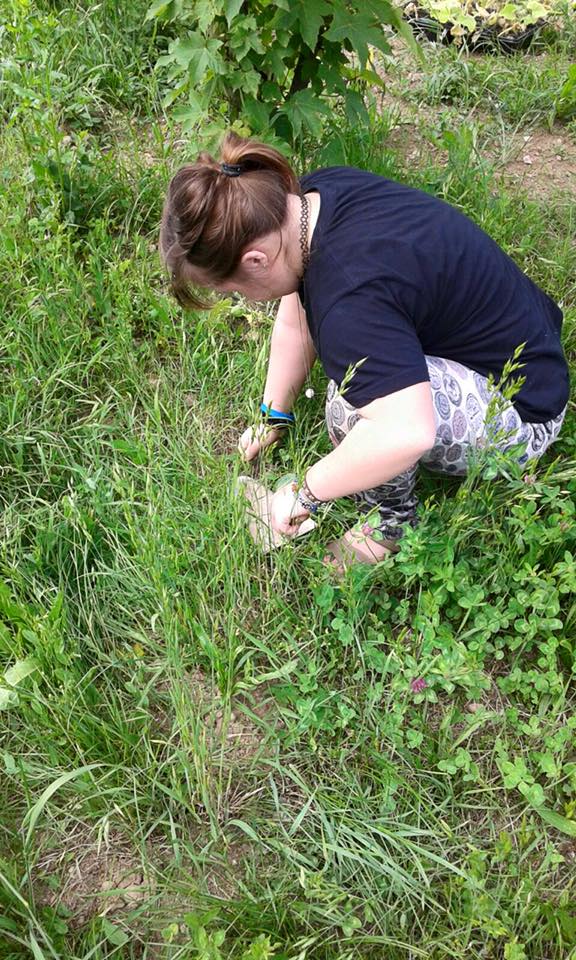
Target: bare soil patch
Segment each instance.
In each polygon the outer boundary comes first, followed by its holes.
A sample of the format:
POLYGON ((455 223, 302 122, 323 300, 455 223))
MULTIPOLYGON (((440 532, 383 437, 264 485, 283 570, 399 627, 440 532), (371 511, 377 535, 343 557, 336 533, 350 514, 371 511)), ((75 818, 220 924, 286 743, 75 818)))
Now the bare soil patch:
MULTIPOLYGON (((385 91, 377 94, 381 111, 386 109, 397 122, 387 141, 387 145, 401 156, 405 162, 420 165, 428 162, 443 163, 448 155, 436 141, 431 131, 441 129, 443 122, 456 127, 473 124, 487 131, 481 152, 487 159, 496 164, 498 176, 507 182, 528 192, 535 199, 547 199, 557 196, 576 197, 576 142, 562 125, 556 122, 553 127, 533 126, 506 130, 504 147, 488 134, 495 121, 490 114, 475 107, 464 114, 457 104, 447 103, 433 105, 417 100, 419 90, 424 88, 426 64, 420 65, 404 45, 396 39, 392 44, 395 58, 402 68, 402 85, 415 99, 407 99, 397 87, 393 76, 387 74, 385 68, 376 64, 387 84, 385 91)), ((539 58, 544 69, 546 61, 545 55, 539 58)))
POLYGON ((565 194, 571 197, 576 197, 576 145, 561 127, 557 125, 550 131, 539 127, 518 134, 513 138, 508 152, 511 157, 503 162, 502 173, 511 181, 527 189, 535 199, 546 198, 556 194, 565 194))
POLYGON ((120 833, 113 833, 104 841, 95 840, 92 831, 85 827, 80 827, 72 836, 66 846, 44 852, 35 867, 37 899, 41 906, 64 909, 69 916, 72 928, 80 927, 97 915, 110 918, 125 914, 146 900, 153 891, 153 883, 131 845, 120 833))

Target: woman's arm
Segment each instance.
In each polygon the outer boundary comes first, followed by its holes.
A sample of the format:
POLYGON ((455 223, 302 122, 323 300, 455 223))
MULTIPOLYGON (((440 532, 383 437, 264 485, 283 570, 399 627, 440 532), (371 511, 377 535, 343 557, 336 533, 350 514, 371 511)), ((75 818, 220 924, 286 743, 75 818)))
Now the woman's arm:
POLYGON ((316 358, 316 352, 309 332, 305 313, 297 293, 292 293, 282 298, 274 326, 272 335, 267 377, 263 399, 271 408, 289 413, 316 358))
MULTIPOLYGON (((315 497, 326 501, 368 489, 387 482, 414 464, 435 443, 436 425, 430 383, 423 382, 381 398, 359 409, 361 418, 338 446, 307 471, 306 480, 310 490, 315 497)), ((272 506, 272 526, 280 532, 290 534, 295 532, 298 524, 308 512, 282 489, 275 495, 272 506)))
MULTIPOLYGON (((293 404, 316 358, 316 352, 308 330, 305 313, 296 292, 282 298, 274 326, 272 335, 267 377, 263 398, 265 403, 275 410, 287 413, 291 412, 293 404)), ((264 448, 277 441, 282 437, 282 432, 263 423, 256 428, 248 427, 239 439, 239 451, 245 459, 250 460, 259 455, 264 448)))
POLYGON ((307 471, 307 481, 314 495, 323 500, 329 500, 364 490, 389 481, 412 465, 433 446, 436 432, 435 419, 429 382, 423 382, 374 401, 359 410, 362 418, 336 448, 307 471))

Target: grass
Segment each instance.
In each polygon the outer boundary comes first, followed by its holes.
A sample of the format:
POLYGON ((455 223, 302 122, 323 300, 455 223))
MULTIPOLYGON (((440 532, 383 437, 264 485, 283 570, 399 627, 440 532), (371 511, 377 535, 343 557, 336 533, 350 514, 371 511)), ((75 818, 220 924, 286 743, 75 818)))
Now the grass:
MULTIPOLYGON (((393 564, 354 573, 336 587, 321 564, 322 542, 350 518, 349 504, 332 510, 316 539, 265 559, 254 551, 231 489, 239 471, 234 439, 253 415, 264 373, 271 314, 228 302, 201 316, 182 315, 168 298, 154 248, 162 196, 170 171, 196 151, 161 112, 153 67, 167 40, 142 23, 146 8, 37 3, 6 5, 9 69, 3 91, 2 169, 10 188, 0 197, 2 314, 0 628, 0 719, 0 958, 291 958, 486 958, 560 960, 574 955, 576 772, 573 754, 575 432, 573 407, 555 451, 526 478, 505 465, 482 462, 464 483, 422 477, 422 519, 393 564)), ((432 132, 448 159, 411 167, 387 145, 392 121, 375 115, 368 129, 349 129, 336 114, 323 142, 302 150, 309 166, 337 149, 342 160, 392 175, 451 200, 486 228, 565 307, 567 351, 573 363, 576 308, 573 206, 560 197, 541 203, 495 181, 494 163, 481 151, 476 130, 445 120, 432 132)), ((315 370, 316 398, 300 404, 297 433, 259 468, 270 481, 327 450, 322 424, 322 375, 315 370)), ((465 91, 454 89, 454 110, 466 115, 481 70, 496 72, 511 101, 522 84, 527 101, 542 96, 524 59, 472 61, 465 91)), ((430 52, 420 82, 429 91, 454 64, 454 52, 430 52)), ((551 77, 566 54, 553 45, 541 52, 551 77)))

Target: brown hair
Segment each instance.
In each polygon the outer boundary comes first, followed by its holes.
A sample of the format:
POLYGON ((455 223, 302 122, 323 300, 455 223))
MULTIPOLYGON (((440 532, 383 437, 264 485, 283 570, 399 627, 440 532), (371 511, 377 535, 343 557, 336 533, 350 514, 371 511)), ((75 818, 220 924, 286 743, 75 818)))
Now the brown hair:
POLYGON ((301 193, 297 179, 286 159, 274 148, 229 132, 220 146, 221 163, 205 152, 200 153, 195 163, 186 165, 177 172, 170 182, 163 212, 160 235, 160 254, 170 273, 172 290, 179 302, 186 307, 204 307, 207 303, 190 282, 188 265, 200 268, 216 281, 228 278, 235 270, 247 245, 258 238, 280 229, 286 218, 288 193, 301 193), (223 171, 221 164, 240 165, 240 174, 232 177, 223 171))

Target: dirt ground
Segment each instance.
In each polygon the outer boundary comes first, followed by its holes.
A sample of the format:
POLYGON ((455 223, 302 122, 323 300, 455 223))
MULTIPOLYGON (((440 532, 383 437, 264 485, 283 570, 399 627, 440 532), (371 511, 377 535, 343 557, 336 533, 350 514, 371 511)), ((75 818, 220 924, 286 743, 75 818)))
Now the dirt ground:
POLYGON ((508 178, 539 197, 546 197, 561 193, 576 198, 576 145, 558 124, 550 131, 544 128, 536 128, 516 135, 512 141, 510 159, 503 164, 502 172, 508 178))
MULTIPOLYGON (((515 127, 511 122, 505 133, 505 148, 486 137, 480 151, 496 165, 498 176, 537 198, 563 196, 570 200, 576 196, 576 143, 561 123, 554 123, 551 129, 546 126, 515 127)), ((489 129, 492 118, 475 109, 467 117, 463 117, 455 106, 449 104, 431 105, 417 100, 418 90, 422 85, 425 68, 419 66, 403 43, 396 38, 391 42, 395 59, 400 65, 403 88, 408 89, 417 102, 403 96, 393 78, 383 70, 382 74, 386 81, 385 92, 377 92, 381 107, 397 117, 397 122, 387 142, 390 147, 398 152, 408 161, 417 164, 430 160, 441 161, 443 152, 430 138, 430 129, 438 127, 442 119, 458 124, 468 123, 489 129)))
POLYGON ((104 838, 95 837, 87 827, 79 824, 70 837, 65 848, 46 849, 36 865, 34 873, 36 897, 40 905, 63 909, 72 927, 79 928, 95 915, 112 918, 126 913, 135 908, 152 894, 152 879, 146 875, 140 859, 125 837, 115 832, 104 838))

